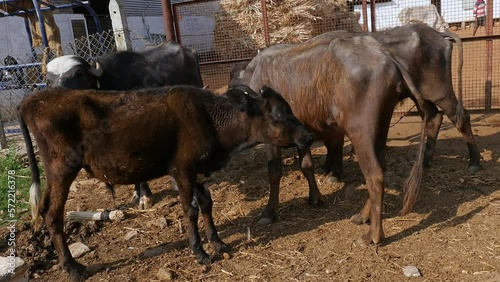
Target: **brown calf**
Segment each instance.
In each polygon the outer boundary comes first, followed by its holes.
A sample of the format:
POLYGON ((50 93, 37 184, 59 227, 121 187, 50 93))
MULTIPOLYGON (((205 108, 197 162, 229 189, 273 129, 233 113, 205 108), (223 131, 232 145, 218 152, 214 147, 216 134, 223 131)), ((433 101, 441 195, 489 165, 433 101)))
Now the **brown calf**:
POLYGON ((307 147, 311 145, 313 137, 295 117, 286 101, 269 87, 263 87, 261 97, 245 86, 229 89, 225 96, 217 96, 206 90, 188 86, 176 86, 164 88, 136 91, 108 91, 53 89, 37 93, 24 99, 19 108, 19 117, 27 148, 33 182, 30 192, 30 199, 35 227, 39 214, 43 217, 59 257, 60 264, 76 281, 86 277, 85 267, 74 260, 69 251, 63 231, 64 206, 67 199, 70 185, 82 167, 94 177, 109 184, 131 184, 145 181, 168 174, 173 175, 179 185, 182 207, 189 224, 190 245, 198 262, 206 264, 211 262, 201 243, 197 224, 199 206, 205 223, 207 236, 217 252, 227 247, 218 236, 212 217, 212 201, 209 193, 201 183, 196 183, 196 174, 208 174, 223 167, 232 155, 260 143, 267 143, 282 147, 298 146, 307 147), (47 186, 40 203, 40 183, 38 170, 29 131, 36 139, 45 169, 47 186))

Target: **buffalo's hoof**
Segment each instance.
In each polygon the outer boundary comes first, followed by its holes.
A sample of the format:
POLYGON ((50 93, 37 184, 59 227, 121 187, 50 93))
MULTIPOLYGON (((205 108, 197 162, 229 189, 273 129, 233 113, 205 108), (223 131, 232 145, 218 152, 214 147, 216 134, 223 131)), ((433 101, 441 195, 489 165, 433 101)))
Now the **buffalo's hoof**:
POLYGON ((261 225, 267 225, 273 223, 277 220, 277 214, 273 211, 264 210, 259 217, 257 223, 261 225))
POLYGON ((75 261, 68 263, 62 268, 67 272, 68 272, 70 276, 72 281, 76 282, 80 282, 85 280, 88 278, 88 274, 86 271, 86 267, 83 265, 75 261))
POLYGON ((173 190, 178 192, 179 190, 178 184, 177 183, 175 179, 173 178, 175 177, 170 177, 171 182, 170 180, 171 187, 173 190))
POLYGON ((139 196, 135 191, 134 194, 130 202, 132 206, 135 206, 139 204, 140 197, 139 196))
POLYGON ((318 199, 313 199, 313 197, 309 197, 308 202, 309 205, 313 207, 323 207, 325 206, 325 202, 319 197, 316 198, 318 199))
POLYGON ((330 173, 326 177, 326 182, 330 184, 334 184, 340 182, 340 180, 341 178, 330 173))
POLYGON ((317 171, 318 174, 322 175, 326 175, 330 173, 331 171, 330 167, 326 165, 324 165, 320 167, 317 171))
POLYGON ((213 262, 212 261, 207 253, 203 251, 199 252, 201 253, 195 254, 197 262, 200 264, 205 265, 209 265, 213 262))
POLYGON ((152 198, 147 196, 142 196, 140 199, 138 207, 139 210, 144 210, 153 208, 152 207, 152 198))
POLYGON ((230 251, 230 247, 223 242, 222 241, 218 242, 215 241, 213 242, 212 243, 216 254, 222 254, 230 251))
POLYGON ((362 245, 367 246, 372 245, 370 244, 374 243, 371 237, 371 236, 370 232, 368 232, 361 236, 359 241, 362 245))
POLYGON ((373 244, 376 245, 380 244, 381 240, 384 238, 383 234, 380 236, 372 236, 370 232, 367 233, 361 236, 360 241, 362 241, 365 245, 369 245, 373 244))
POLYGON ((480 170, 480 166, 472 165, 473 166, 469 166, 468 169, 468 173, 470 174, 474 174, 480 170))
POLYGON ((368 218, 364 218, 360 213, 356 213, 358 214, 353 215, 350 219, 352 222, 358 225, 364 224, 368 222, 369 220, 368 218))

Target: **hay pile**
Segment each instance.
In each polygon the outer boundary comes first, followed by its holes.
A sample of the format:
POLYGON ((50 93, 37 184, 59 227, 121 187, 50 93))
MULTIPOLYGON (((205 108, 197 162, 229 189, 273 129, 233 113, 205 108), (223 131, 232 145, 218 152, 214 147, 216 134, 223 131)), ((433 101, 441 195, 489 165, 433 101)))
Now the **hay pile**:
MULTIPOLYGON (((347 12, 346 1, 340 0, 267 0, 267 14, 271 45, 282 43, 294 43, 303 42, 314 36, 328 31, 337 30, 360 31, 361 27, 358 22, 360 14, 347 12)), ((221 9, 216 14, 215 45, 217 53, 225 59, 241 58, 246 56, 255 54, 255 50, 266 48, 260 0, 220 0, 221 9)))

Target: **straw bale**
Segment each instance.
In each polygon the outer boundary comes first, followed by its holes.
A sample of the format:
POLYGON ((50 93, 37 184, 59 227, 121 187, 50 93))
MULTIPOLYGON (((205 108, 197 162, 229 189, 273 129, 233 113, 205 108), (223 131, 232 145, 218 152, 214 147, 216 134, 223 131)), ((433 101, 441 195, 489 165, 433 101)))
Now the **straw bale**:
MULTIPOLYGON (((303 42, 317 35, 328 31, 337 30, 360 31, 359 14, 348 12, 346 1, 336 0, 267 0, 267 12, 270 40, 270 45, 282 43, 294 43, 303 42)), ((215 46, 216 52, 224 59, 231 59, 248 57, 254 55, 256 50, 266 48, 261 6, 261 0, 220 0, 221 10, 216 13, 215 46)))

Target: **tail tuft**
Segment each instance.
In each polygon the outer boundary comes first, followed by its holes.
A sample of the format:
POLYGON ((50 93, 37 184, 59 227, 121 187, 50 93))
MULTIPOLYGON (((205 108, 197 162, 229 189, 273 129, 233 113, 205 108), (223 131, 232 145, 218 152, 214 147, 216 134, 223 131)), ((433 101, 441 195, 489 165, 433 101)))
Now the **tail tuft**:
POLYGON ((428 119, 426 115, 422 123, 421 135, 418 154, 417 160, 414 164, 409 177, 407 179, 404 184, 404 193, 403 208, 400 213, 402 215, 406 215, 411 209, 413 205, 416 201, 420 187, 423 171, 423 162, 425 149, 426 137, 426 127, 428 119))
POLYGON ((462 126, 466 123, 467 115, 461 101, 458 101, 457 106, 456 104, 455 116, 456 122, 455 126, 461 131, 462 126))
POLYGON ((31 210, 32 218, 32 225, 35 230, 39 229, 40 224, 40 220, 39 205, 41 197, 41 186, 39 181, 34 181, 31 186, 30 189, 30 196, 29 201, 31 210))

